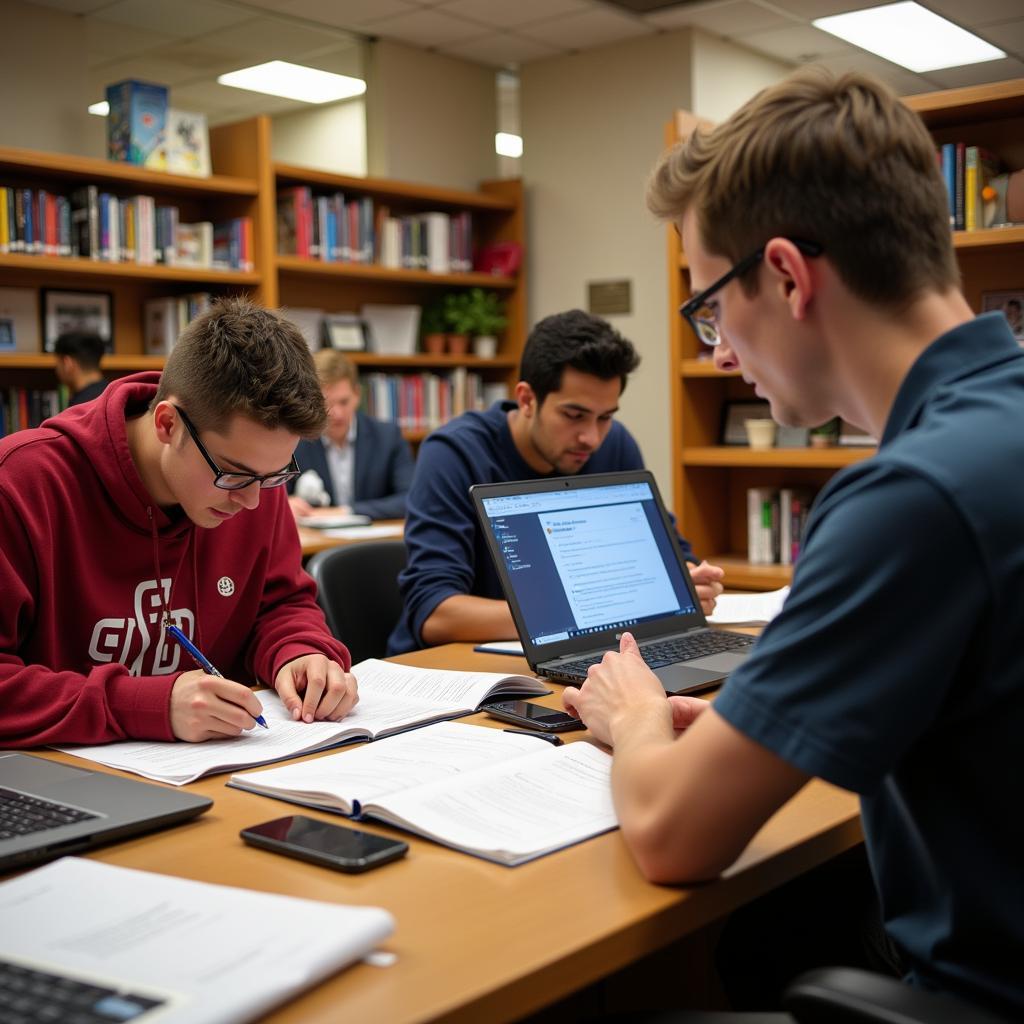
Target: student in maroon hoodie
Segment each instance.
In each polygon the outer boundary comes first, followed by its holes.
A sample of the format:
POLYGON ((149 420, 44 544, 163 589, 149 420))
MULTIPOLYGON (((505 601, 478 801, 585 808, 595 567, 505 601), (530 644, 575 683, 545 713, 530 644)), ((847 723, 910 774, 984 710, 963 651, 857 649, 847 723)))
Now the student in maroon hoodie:
POLYGON ((50 419, 41 428, 17 432, 0 442, 0 744, 10 747, 136 739, 197 741, 236 735, 253 727, 262 705, 247 684, 274 686, 296 720, 341 719, 358 699, 347 649, 329 634, 309 577, 301 568, 299 543, 283 485, 295 469, 293 453, 300 436, 318 437, 325 424, 324 402, 312 360, 298 330, 274 313, 235 298, 214 306, 186 328, 161 374, 142 373, 113 382, 98 400, 50 419), (225 676, 212 676, 197 668, 163 628, 169 617, 225 676))

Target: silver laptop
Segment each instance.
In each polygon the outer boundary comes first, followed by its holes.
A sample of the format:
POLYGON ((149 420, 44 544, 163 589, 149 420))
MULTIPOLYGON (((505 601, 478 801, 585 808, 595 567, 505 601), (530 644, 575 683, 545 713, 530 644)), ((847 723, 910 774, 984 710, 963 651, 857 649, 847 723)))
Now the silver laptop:
POLYGON ((2 752, 0 756, 0 871, 8 871, 144 832, 183 822, 198 815, 213 805, 210 799, 146 783, 138 782, 25 754, 2 752))
POLYGON ((590 665, 600 661, 606 651, 617 650, 623 630, 634 633, 644 657, 669 694, 716 686, 744 660, 755 638, 708 627, 673 528, 652 475, 647 470, 473 486, 470 490, 529 664, 535 672, 561 682, 582 683, 590 665))

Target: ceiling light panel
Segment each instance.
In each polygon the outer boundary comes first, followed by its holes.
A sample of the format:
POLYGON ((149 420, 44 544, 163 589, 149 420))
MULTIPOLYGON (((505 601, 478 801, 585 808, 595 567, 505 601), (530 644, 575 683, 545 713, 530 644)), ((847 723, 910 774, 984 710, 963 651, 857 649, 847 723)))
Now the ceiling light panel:
POLYGON ((217 80, 220 84, 270 95, 317 104, 337 101, 361 95, 367 90, 363 80, 282 61, 271 61, 266 63, 220 75, 217 80))

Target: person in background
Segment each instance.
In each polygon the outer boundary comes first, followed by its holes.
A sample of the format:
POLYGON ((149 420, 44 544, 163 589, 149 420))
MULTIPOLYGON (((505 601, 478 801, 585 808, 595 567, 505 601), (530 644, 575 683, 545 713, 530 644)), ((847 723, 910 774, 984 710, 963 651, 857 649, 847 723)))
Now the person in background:
POLYGON ((368 516, 373 519, 400 519, 405 516, 407 497, 413 473, 413 456, 397 424, 374 419, 359 411, 360 393, 357 369, 340 351, 323 349, 315 353, 314 360, 327 410, 327 426, 320 439, 300 441, 295 456, 303 475, 289 485, 289 503, 296 516, 336 515, 349 512, 368 516))
POLYGON ((1024 1019, 1024 894, 1020 865, 1024 834, 1024 663, 1019 648, 1024 629, 1024 357, 1000 311, 975 317, 961 290, 945 191, 927 128, 886 86, 866 76, 806 68, 761 92, 712 132, 699 131, 663 158, 650 181, 648 205, 680 230, 696 295, 681 309, 713 349, 717 369, 742 373, 781 424, 809 427, 837 415, 880 440, 878 454, 831 477, 814 504, 788 600, 713 702, 665 695, 628 633, 579 688, 566 688, 563 701, 613 753, 613 796, 624 839, 644 876, 664 884, 712 879, 731 865, 774 812, 815 776, 860 795, 865 839, 885 932, 863 917, 863 890, 835 884, 802 901, 789 885, 756 930, 736 931, 719 958, 736 1009, 770 1010, 792 975, 830 959, 834 940, 863 938, 863 960, 838 964, 887 969, 919 988, 948 993, 1014 1020, 1024 1019), (957 552, 954 574, 938 552, 957 552))
MULTIPOLYGON (((400 578, 405 610, 389 641, 390 655, 445 642, 514 639, 517 631, 469 494, 470 485, 585 473, 617 472, 644 468, 640 450, 628 430, 614 419, 628 377, 640 363, 633 345, 604 320, 577 309, 544 318, 535 325, 524 348, 514 401, 499 401, 485 412, 468 411, 432 433, 422 444, 410 493, 405 532, 409 563, 400 578)), ((704 611, 709 614, 721 589, 722 569, 703 563, 690 568, 704 611)), ((682 541, 685 556, 694 561, 689 545, 682 541)))
POLYGON ((68 388, 70 394, 69 407, 81 404, 99 397, 108 383, 100 371, 100 363, 106 348, 103 341, 97 334, 76 331, 60 334, 54 345, 56 375, 60 383, 68 388))
POLYGON ((161 374, 141 373, 113 381, 98 400, 63 412, 35 429, 21 430, 0 441, 0 745, 14 747, 72 743, 97 744, 129 739, 198 741, 236 736, 254 726, 263 706, 246 682, 274 687, 294 721, 341 720, 358 697, 347 648, 330 634, 314 596, 315 584, 301 568, 300 549, 283 485, 298 472, 293 455, 299 436, 319 434, 326 420, 322 396, 308 349, 298 329, 278 315, 241 299, 229 299, 200 315, 183 331, 161 374), (224 675, 219 677, 196 668, 165 628, 175 624, 224 675))

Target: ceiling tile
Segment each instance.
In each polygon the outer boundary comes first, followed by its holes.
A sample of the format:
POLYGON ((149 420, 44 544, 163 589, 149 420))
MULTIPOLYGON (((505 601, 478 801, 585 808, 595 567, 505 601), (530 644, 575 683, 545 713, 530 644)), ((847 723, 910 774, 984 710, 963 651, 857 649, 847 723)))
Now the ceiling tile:
POLYGON ((1017 18, 1024 16, 1021 0, 971 0, 967 3, 962 0, 925 0, 925 5, 937 13, 964 27, 976 27, 1017 18))
POLYGON ((407 0, 293 0, 287 11, 289 15, 303 18, 344 29, 358 28, 368 22, 380 18, 417 11, 418 7, 407 0))
POLYGON ((894 2, 894 0, 764 0, 774 9, 788 13, 809 21, 818 18, 847 12, 851 10, 859 10, 894 2))
POLYGON ((99 89, 102 95, 106 85, 133 79, 164 85, 169 87, 195 79, 198 73, 195 69, 178 63, 156 59, 150 55, 137 55, 103 64, 89 70, 89 79, 94 89, 99 89))
POLYGON ((570 50, 580 50, 653 33, 653 26, 647 25, 640 19, 620 14, 614 11, 595 7, 591 11, 554 18, 520 29, 522 34, 554 46, 570 50))
POLYGON ((803 62, 815 59, 820 56, 848 51, 851 47, 836 37, 807 25, 794 25, 788 28, 760 32, 736 34, 732 38, 745 45, 774 57, 785 60, 803 62))
POLYGON ((322 49, 340 40, 348 40, 350 36, 334 28, 318 29, 305 24, 281 19, 256 17, 234 28, 224 43, 234 51, 246 54, 247 63, 257 63, 274 59, 291 60, 304 54, 322 49))
POLYGON ((929 79, 936 82, 939 88, 957 88, 1024 77, 1024 62, 1011 58, 927 72, 929 79))
POLYGON ((49 8, 71 14, 90 14, 100 10, 108 4, 109 0, 22 0, 22 2, 30 3, 36 6, 49 8))
POLYGON ((671 29, 693 26, 721 36, 733 37, 739 28, 744 32, 749 32, 791 27, 795 19, 778 13, 750 0, 737 0, 729 3, 672 9, 645 16, 645 21, 660 28, 671 29))
POLYGON ((483 34, 480 25, 470 23, 450 15, 431 10, 421 9, 411 13, 368 22, 363 26, 365 30, 421 47, 435 47, 449 45, 483 34))
POLYGON ((229 111, 239 106, 239 94, 237 90, 229 90, 222 87, 215 89, 207 82, 187 84, 174 88, 171 98, 172 105, 178 109, 206 113, 208 117, 212 114, 229 111))
POLYGON ((519 0, 515 3, 510 3, 506 0, 444 0, 436 9, 455 16, 462 17, 491 26, 502 28, 511 28, 567 14, 585 12, 593 9, 593 4, 582 0, 519 0))
POLYGON ((937 85, 928 78, 914 73, 873 54, 858 49, 850 48, 847 52, 835 54, 822 58, 812 63, 823 66, 836 74, 841 74, 848 71, 856 71, 874 76, 887 84, 899 95, 908 95, 936 90, 937 85))
POLYGON ((219 5, 208 0, 175 0, 171 3, 154 3, 149 0, 119 0, 103 9, 102 14, 104 20, 132 26, 180 37, 200 36, 209 33, 216 33, 245 20, 246 16, 238 8, 219 5))
POLYGON ((983 29, 979 29, 979 34, 988 41, 1018 58, 1024 58, 1024 16, 1014 21, 988 25, 983 29))
POLYGON ((83 25, 85 38, 84 43, 87 56, 87 63, 91 66, 104 63, 112 59, 123 58, 125 54, 141 54, 176 40, 173 36, 115 23, 91 17, 85 19, 83 25))
POLYGON ((211 40, 179 40, 155 48, 148 53, 147 59, 159 60, 173 62, 189 69, 191 77, 203 74, 215 77, 227 70, 238 67, 248 59, 248 55, 228 45, 218 45, 211 40))
POLYGON ((440 52, 481 63, 501 67, 555 55, 561 51, 556 48, 532 39, 507 33, 494 33, 462 42, 439 47, 440 52))

